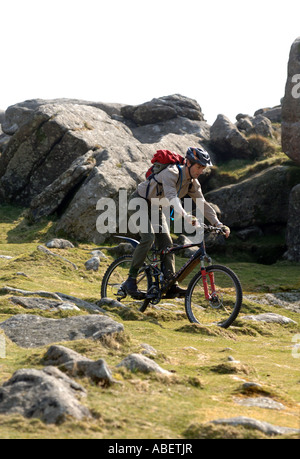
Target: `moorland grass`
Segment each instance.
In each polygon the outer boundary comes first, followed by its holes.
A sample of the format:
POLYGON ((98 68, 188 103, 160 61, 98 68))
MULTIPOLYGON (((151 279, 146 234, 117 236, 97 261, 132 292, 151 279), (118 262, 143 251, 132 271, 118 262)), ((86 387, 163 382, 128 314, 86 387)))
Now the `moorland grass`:
MULTIPOLYGON (((70 419, 60 425, 46 425, 37 419, 25 419, 19 415, 0 415, 0 438, 102 438, 109 439, 128 438, 176 439, 199 438, 265 438, 264 434, 247 429, 213 425, 211 420, 242 415, 281 426, 299 429, 299 361, 292 352, 300 321, 297 313, 274 306, 262 305, 245 298, 240 316, 229 329, 201 327, 188 322, 183 310, 176 313, 172 307, 164 309, 151 308, 142 315, 133 304, 129 311, 107 308, 107 314, 125 326, 124 335, 105 341, 80 340, 61 343, 94 360, 104 357, 118 383, 106 388, 96 385, 86 378, 75 379, 87 389, 87 397, 81 401, 92 411, 93 418, 81 421, 70 419), (141 343, 148 343, 158 351, 153 360, 172 373, 168 377, 129 372, 116 366, 129 354, 142 351, 141 343), (260 383, 267 395, 285 405, 284 411, 241 406, 233 401, 235 396, 246 397, 241 387, 245 381, 260 383), (262 323, 242 320, 241 314, 276 312, 294 320, 297 324, 283 325, 262 323), (229 356, 238 361, 240 365, 230 365, 229 356)), ((0 259, 0 289, 5 286, 32 291, 42 290, 65 293, 92 302, 99 301, 101 279, 112 258, 107 250, 107 258, 102 260, 98 272, 86 271, 84 264, 94 246, 90 244, 76 244, 75 249, 53 250, 75 264, 78 269, 61 259, 48 256, 38 250, 37 246, 46 243, 55 233, 55 221, 47 219, 33 225, 26 222, 23 209, 0 205, 0 254, 12 256, 12 259, 0 259)), ((215 260, 227 264, 239 275, 245 294, 300 290, 299 264, 282 261, 272 265, 263 265, 222 258, 220 254, 215 260)), ((0 359, 0 384, 4 384, 18 368, 43 368, 42 359, 48 347, 24 350, 6 338, 6 357, 0 359)), ((1 292, 0 297, 0 322, 16 314, 23 313, 37 314, 58 319, 68 316, 71 312, 27 310, 10 302, 10 294, 1 292)), ((88 314, 83 310, 74 314, 88 314)), ((178 265, 184 261, 177 259, 178 265)))

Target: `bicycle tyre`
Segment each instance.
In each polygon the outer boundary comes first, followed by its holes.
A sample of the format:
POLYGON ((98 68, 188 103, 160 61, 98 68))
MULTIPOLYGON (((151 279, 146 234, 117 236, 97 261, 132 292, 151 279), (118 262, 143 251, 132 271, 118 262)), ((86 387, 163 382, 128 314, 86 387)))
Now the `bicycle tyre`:
POLYGON ((201 271, 196 274, 189 283, 185 300, 185 308, 187 316, 190 322, 205 325, 210 325, 214 324, 227 329, 234 321, 240 312, 243 297, 241 284, 235 273, 229 268, 222 265, 211 265, 206 268, 207 273, 214 273, 217 290, 216 301, 217 305, 212 305, 213 302, 205 299, 201 271), (215 316, 221 319, 216 321, 215 316))
MULTIPOLYGON (((125 300, 131 302, 140 301, 142 300, 135 300, 130 297, 125 296, 124 298, 119 298, 117 292, 123 282, 125 282, 128 276, 128 272, 133 256, 131 255, 123 255, 112 262, 108 267, 102 279, 101 288, 101 298, 108 297, 116 299, 121 302, 125 300), (116 282, 113 280, 113 276, 117 276, 115 275, 118 274, 116 282)), ((146 278, 144 281, 144 285, 146 293, 151 283, 151 277, 148 273, 144 271, 144 278, 146 274, 146 278)), ((144 302, 147 300, 145 298, 144 302)), ((143 303, 142 307, 145 305, 143 303)), ((139 278, 138 283, 139 285, 139 278)), ((148 303, 145 308, 147 307, 148 303)))

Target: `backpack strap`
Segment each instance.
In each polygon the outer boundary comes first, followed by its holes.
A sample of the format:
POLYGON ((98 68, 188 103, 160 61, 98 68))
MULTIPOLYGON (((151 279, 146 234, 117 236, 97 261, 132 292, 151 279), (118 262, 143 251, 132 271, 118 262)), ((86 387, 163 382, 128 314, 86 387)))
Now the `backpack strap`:
MULTIPOLYGON (((179 195, 182 185, 182 179, 183 173, 181 168, 180 165, 177 164, 177 167, 179 171, 180 186, 178 191, 177 193, 177 197, 179 197, 179 195)), ((173 222, 174 221, 174 217, 173 216, 174 212, 174 208, 172 208, 172 210, 170 214, 170 218, 173 222)))
MULTIPOLYGON (((152 173, 148 178, 148 183, 146 191, 146 198, 147 200, 150 188, 150 183, 152 178, 154 179, 157 184, 157 196, 158 196, 162 193, 159 193, 159 186, 162 186, 162 182, 161 184, 156 178, 154 173, 152 173)), ((178 168, 179 174, 180 185, 179 189, 177 193, 177 196, 179 196, 179 193, 181 189, 182 183, 182 179, 183 173, 181 168, 179 164, 176 164, 177 168, 178 168)), ((178 181, 177 182, 178 184, 178 181)))

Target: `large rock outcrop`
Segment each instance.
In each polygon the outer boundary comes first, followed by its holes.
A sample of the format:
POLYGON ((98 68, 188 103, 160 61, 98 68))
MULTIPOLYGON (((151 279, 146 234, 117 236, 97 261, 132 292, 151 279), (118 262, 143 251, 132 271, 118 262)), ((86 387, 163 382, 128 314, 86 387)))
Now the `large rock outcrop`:
MULTIPOLYGON (((20 103, 8 108, 2 124, 4 134, 0 136, 0 202, 15 203, 29 208, 28 216, 35 221, 43 217, 55 214, 59 217, 56 227, 58 234, 79 241, 86 240, 97 244, 104 243, 119 231, 119 215, 137 184, 144 178, 155 150, 165 148, 184 155, 189 146, 204 146, 210 153, 214 164, 232 158, 254 159, 264 154, 262 147, 269 148, 272 142, 267 138, 273 137, 273 128, 264 111, 252 117, 238 114, 236 125, 223 115, 219 115, 211 128, 205 121, 200 105, 194 100, 176 94, 158 98, 137 106, 130 106, 65 99, 45 100, 37 99, 20 103), (103 232, 96 223, 104 209, 99 203, 100 198, 110 198, 115 207, 113 217, 116 222, 111 229, 108 224, 103 232), (260 138, 263 142, 254 142, 252 138, 260 138)), ((287 168, 282 167, 273 169, 240 183, 213 191, 205 197, 220 208, 223 220, 236 229, 280 223, 281 227, 288 222, 288 195, 292 187, 297 184, 287 168)), ((200 181, 209 180, 210 175, 206 174, 200 181)))
POLYGON ((121 112, 124 117, 131 120, 138 125, 154 124, 158 122, 164 121, 178 117, 178 116, 187 118, 193 120, 204 121, 204 117, 200 106, 195 100, 184 97, 177 94, 176 95, 157 98, 143 104, 134 106, 129 105, 121 108, 121 112))
MULTIPOLYGON (((115 104, 104 104, 64 99, 51 101, 39 100, 26 101, 8 109, 3 124, 5 135, 5 143, 2 147, 0 170, 0 200, 30 207, 30 215, 33 221, 56 212, 61 216, 57 230, 77 240, 88 240, 97 243, 103 243, 110 235, 97 232, 96 223, 99 213, 97 203, 100 198, 113 198, 118 209, 119 189, 128 190, 128 197, 139 181, 143 180, 154 152, 158 149, 165 148, 184 154, 190 145, 200 145, 209 138, 209 127, 203 119, 201 109, 195 101, 178 95, 174 95, 152 101, 147 106, 153 116, 158 106, 174 107, 174 118, 160 112, 159 120, 156 124, 140 125, 131 119, 127 112, 131 112, 132 108, 115 104)), ((148 121, 155 119, 150 117, 148 121)))
POLYGON ((287 156, 294 160, 298 164, 300 164, 300 37, 298 37, 291 46, 288 65, 288 72, 285 90, 285 94, 282 105, 282 147, 287 156))
POLYGON ((226 224, 234 228, 245 228, 254 225, 263 226, 267 224, 286 224, 288 217, 288 210, 289 194, 297 179, 297 175, 293 173, 293 168, 286 166, 275 166, 253 176, 239 183, 227 186, 211 191, 206 194, 206 199, 216 204, 219 208, 221 212, 221 220, 226 224))
POLYGON ((288 220, 286 234, 286 239, 287 251, 285 254, 285 256, 288 260, 300 262, 300 230, 299 232, 300 224, 300 184, 297 184, 292 190, 290 194, 289 201, 288 216, 288 220))

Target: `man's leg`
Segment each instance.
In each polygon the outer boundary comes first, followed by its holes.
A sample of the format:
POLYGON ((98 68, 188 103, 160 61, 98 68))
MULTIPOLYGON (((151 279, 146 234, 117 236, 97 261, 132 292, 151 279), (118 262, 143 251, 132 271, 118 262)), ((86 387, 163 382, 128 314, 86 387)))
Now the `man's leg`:
POLYGON ((142 266, 146 258, 148 252, 153 244, 155 239, 155 235, 152 227, 149 224, 149 233, 141 233, 141 237, 140 242, 135 249, 133 254, 133 258, 129 272, 129 276, 136 278, 139 270, 142 266))
POLYGON ((141 299, 145 297, 144 293, 138 290, 137 285, 136 279, 138 274, 139 269, 143 266, 148 252, 152 246, 154 242, 155 238, 155 233, 150 220, 149 215, 149 208, 147 213, 144 218, 147 219, 147 232, 140 233, 140 242, 134 250, 133 257, 129 271, 129 276, 124 285, 123 286, 127 294, 137 299, 141 299))
MULTIPOLYGON (((161 221, 162 225, 162 232, 156 235, 157 245, 159 250, 164 250, 168 247, 172 247, 173 243, 169 230, 168 224, 164 214, 162 213, 161 221)), ((167 280, 173 273, 174 275, 176 271, 174 254, 169 253, 164 256, 163 262, 164 270, 164 275, 167 280)), ((184 297, 186 293, 186 290, 179 287, 178 283, 175 283, 168 291, 166 294, 166 298, 184 297)))

